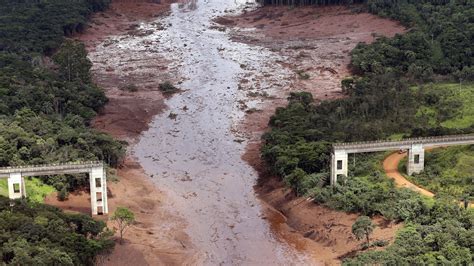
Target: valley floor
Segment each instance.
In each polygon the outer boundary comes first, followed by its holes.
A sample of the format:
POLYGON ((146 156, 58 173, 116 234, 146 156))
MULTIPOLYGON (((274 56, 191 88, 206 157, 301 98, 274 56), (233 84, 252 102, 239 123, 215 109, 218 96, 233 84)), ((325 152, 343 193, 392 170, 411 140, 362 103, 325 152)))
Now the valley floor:
MULTIPOLYGON (((273 177, 266 177, 259 154, 260 136, 267 128, 268 120, 278 106, 285 106, 288 92, 305 90, 311 92, 316 100, 330 99, 340 97, 340 81, 349 74, 349 53, 359 41, 371 42, 377 35, 393 36, 406 30, 397 23, 368 14, 354 13, 343 7, 306 8, 267 7, 254 10, 251 6, 239 16, 219 17, 211 28, 229 32, 233 41, 264 49, 279 58, 269 70, 252 69, 251 64, 240 64, 242 76, 238 76, 239 92, 244 98, 231 97, 230 105, 237 105, 244 114, 241 119, 229 120, 238 125, 221 136, 213 136, 209 143, 193 143, 198 151, 189 151, 179 145, 193 138, 200 140, 200 136, 188 136, 179 134, 197 134, 189 126, 204 130, 209 126, 204 119, 199 125, 184 123, 196 115, 194 107, 204 113, 212 103, 199 101, 215 101, 210 97, 197 98, 195 105, 187 105, 185 94, 176 97, 180 110, 170 105, 157 88, 158 84, 168 80, 178 84, 194 77, 194 72, 183 73, 179 71, 183 67, 153 47, 159 43, 145 37, 159 35, 162 29, 174 25, 161 25, 156 16, 168 12, 169 4, 154 4, 137 1, 113 1, 111 10, 94 16, 91 29, 78 38, 86 43, 94 65, 93 70, 96 83, 105 89, 110 101, 101 114, 94 122, 94 127, 132 144, 131 151, 139 152, 140 162, 131 153, 119 171, 120 183, 110 183, 111 211, 117 206, 126 206, 136 213, 138 222, 127 234, 128 242, 117 247, 113 254, 103 259, 104 263, 111 265, 126 264, 175 265, 225 262, 232 263, 256 258, 245 246, 246 241, 252 241, 253 230, 265 230, 267 221, 261 224, 261 218, 268 221, 272 236, 264 233, 262 252, 269 255, 260 259, 267 262, 273 261, 272 252, 304 258, 301 254, 311 257, 314 263, 339 264, 342 257, 356 253, 360 242, 353 239, 350 228, 357 216, 327 209, 296 197, 273 177), (211 155, 199 152, 221 140, 231 141, 230 146, 243 143, 243 158, 247 163, 240 161, 240 155, 228 158, 239 161, 229 161, 214 173, 221 189, 233 189, 227 187, 227 179, 242 178, 238 185, 252 186, 256 178, 255 170, 262 176, 255 188, 262 201, 255 206, 253 192, 243 198, 221 192, 214 192, 214 184, 203 182, 199 166, 183 174, 176 169, 163 170, 159 166, 160 161, 171 160, 170 164, 192 165, 197 161, 206 167, 208 156, 219 156, 219 146, 211 155), (148 153, 133 147, 144 139, 156 136, 146 136, 163 125, 156 122, 166 120, 172 130, 157 137, 171 149, 175 147, 197 155, 182 159, 187 163, 175 161, 173 155, 160 154, 162 147, 149 147, 148 153), (204 243, 209 235, 207 230, 198 231, 205 224, 213 221, 212 243, 204 243), (233 254, 224 259, 226 254, 212 254, 223 249, 233 254), (246 219, 258 227, 245 229, 246 219), (256 170, 239 168, 248 163, 256 170), (142 162, 155 165, 148 165, 146 172, 142 168, 142 162), (175 180, 178 189, 172 191, 173 185, 170 180, 175 180), (178 114, 178 119, 170 120, 171 113, 178 114), (236 209, 234 204, 241 199, 243 204, 236 209), (199 239, 193 232, 207 236, 199 239), (215 214, 203 212, 215 208, 215 214), (180 195, 182 187, 190 190, 180 195), (240 177, 249 173, 248 180, 240 177), (229 221, 228 217, 234 217, 236 221, 229 221), (143 26, 151 25, 152 31, 143 26), (157 168, 161 172, 149 172, 157 168)), ((374 234, 375 239, 392 240, 396 230, 402 225, 388 225, 380 218, 375 218, 377 228, 374 234)), ((71 195, 71 202, 80 205, 87 201, 87 195, 71 195)), ((218 80, 221 76, 209 70, 214 68, 199 61, 200 57, 196 55, 196 66, 202 65, 218 80)), ((236 52, 228 47, 217 47, 224 56, 236 52)), ((211 115, 211 127, 224 123, 211 115)), ((193 0, 179 5, 188 5, 189 12, 193 12, 193 0)), ((215 91, 216 100, 227 96, 215 91)), ((58 205, 51 196, 46 203, 58 205)), ((175 47, 169 54, 184 49, 175 47)), ((203 84, 216 85, 206 79, 203 84)), ((192 61, 192 57, 178 60, 192 61)), ((193 47, 198 44, 184 43, 193 47)))

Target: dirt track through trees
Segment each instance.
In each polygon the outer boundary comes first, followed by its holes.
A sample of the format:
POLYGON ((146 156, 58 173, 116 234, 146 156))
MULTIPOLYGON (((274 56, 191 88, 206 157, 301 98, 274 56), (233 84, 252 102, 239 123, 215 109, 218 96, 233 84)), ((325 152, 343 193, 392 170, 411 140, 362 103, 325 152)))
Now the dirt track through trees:
POLYGON ((401 187, 405 187, 413 190, 423 195, 430 197, 434 197, 434 193, 420 187, 412 183, 408 180, 399 172, 398 167, 401 160, 407 156, 406 152, 401 154, 396 152, 390 155, 384 159, 383 163, 383 167, 388 177, 393 178, 397 186, 401 187))

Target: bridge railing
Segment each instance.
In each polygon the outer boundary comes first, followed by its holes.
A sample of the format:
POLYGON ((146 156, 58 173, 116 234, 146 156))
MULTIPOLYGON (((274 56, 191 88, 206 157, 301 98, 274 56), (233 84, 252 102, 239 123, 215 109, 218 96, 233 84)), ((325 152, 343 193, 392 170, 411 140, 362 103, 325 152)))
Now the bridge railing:
POLYGON ((30 165, 16 166, 0 167, 0 173, 7 173, 27 171, 36 171, 34 172, 43 171, 48 171, 56 169, 76 169, 90 167, 99 166, 103 166, 103 162, 99 161, 88 161, 84 162, 61 163, 44 164, 42 165, 30 165))
POLYGON ((457 135, 439 136, 431 137, 409 138, 398 141, 389 141, 383 140, 371 141, 359 142, 341 143, 337 143, 333 144, 334 150, 351 149, 355 149, 359 148, 363 149, 365 148, 386 147, 403 146, 415 144, 432 144, 448 142, 474 141, 474 134, 467 135, 457 135))

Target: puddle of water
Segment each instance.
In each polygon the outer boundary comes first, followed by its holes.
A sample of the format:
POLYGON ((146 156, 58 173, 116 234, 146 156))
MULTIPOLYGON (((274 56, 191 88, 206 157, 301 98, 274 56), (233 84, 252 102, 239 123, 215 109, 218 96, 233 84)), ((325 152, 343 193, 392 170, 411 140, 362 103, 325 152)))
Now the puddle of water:
MULTIPOLYGON (((287 85, 286 77, 292 74, 273 68, 277 56, 265 49, 232 42, 225 32, 210 28, 212 18, 239 10, 244 1, 206 0, 172 5, 172 14, 162 21, 167 29, 148 36, 136 37, 133 43, 138 44, 144 39, 155 41, 161 54, 174 62, 171 67, 177 69, 186 80, 178 86, 185 92, 173 96, 167 103, 169 110, 154 118, 149 130, 143 133, 133 152, 147 173, 155 177, 154 182, 162 189, 168 192, 173 200, 173 208, 188 221, 188 233, 196 246, 202 251, 202 264, 286 264, 306 264, 306 257, 287 244, 277 240, 271 231, 268 222, 262 218, 262 209, 253 189, 258 175, 241 157, 246 144, 235 140, 243 138, 234 129, 245 113, 239 107, 239 100, 245 100, 247 106, 259 106, 260 101, 246 99, 246 91, 239 89, 239 80, 244 77, 253 81, 247 86, 255 86, 271 94, 270 85, 275 89, 287 85), (259 78, 266 73, 271 73, 263 81, 259 78)), ((153 27, 152 23, 141 25, 142 28, 153 27)))

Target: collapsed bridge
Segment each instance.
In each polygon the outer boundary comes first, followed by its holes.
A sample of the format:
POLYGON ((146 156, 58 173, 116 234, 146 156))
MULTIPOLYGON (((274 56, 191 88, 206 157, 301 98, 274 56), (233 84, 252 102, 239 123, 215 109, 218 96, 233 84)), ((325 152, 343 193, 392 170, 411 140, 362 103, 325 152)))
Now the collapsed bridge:
POLYGON ((411 138, 398 141, 373 141, 363 142, 341 143, 333 144, 333 148, 331 156, 331 172, 330 181, 331 185, 335 185, 339 176, 348 176, 348 154, 388 151, 404 150, 408 150, 408 160, 407 171, 408 175, 419 173, 424 170, 424 153, 425 149, 458 145, 469 145, 474 144, 474 134, 467 135, 459 135, 443 136, 420 138, 411 138))
POLYGON ((79 162, 58 164, 36 165, 9 167, 0 168, 0 178, 8 178, 8 183, 9 199, 16 199, 26 197, 26 190, 24 178, 26 176, 39 176, 65 174, 72 174, 85 173, 89 174, 90 184, 91 211, 93 215, 108 213, 106 174, 103 162, 97 161, 92 161, 88 162, 79 162))

